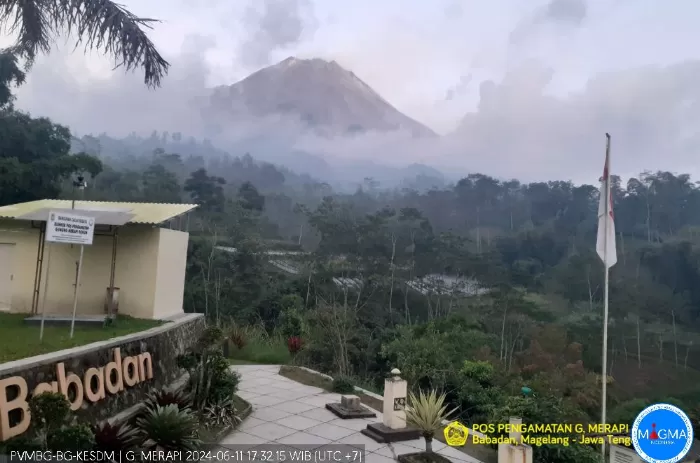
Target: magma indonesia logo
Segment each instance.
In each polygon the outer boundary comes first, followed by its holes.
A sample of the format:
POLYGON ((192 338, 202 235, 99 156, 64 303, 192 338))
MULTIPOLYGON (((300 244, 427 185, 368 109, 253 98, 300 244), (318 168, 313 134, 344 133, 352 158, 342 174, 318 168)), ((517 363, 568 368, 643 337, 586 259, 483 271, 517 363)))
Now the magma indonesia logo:
POLYGON ((649 463, 678 463, 689 451, 693 442, 693 429, 689 418, 681 409, 669 404, 662 403, 650 406, 643 410, 635 419, 632 429, 632 440, 634 448, 642 459, 649 463))

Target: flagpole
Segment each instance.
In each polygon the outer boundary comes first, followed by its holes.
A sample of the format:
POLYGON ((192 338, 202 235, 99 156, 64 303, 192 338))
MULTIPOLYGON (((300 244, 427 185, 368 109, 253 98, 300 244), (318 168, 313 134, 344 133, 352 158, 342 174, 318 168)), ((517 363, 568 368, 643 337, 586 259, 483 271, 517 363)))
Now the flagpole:
MULTIPOLYGON (((608 222, 610 219, 610 203, 611 193, 610 188, 611 180, 608 176, 605 187, 605 231, 603 241, 604 253, 605 259, 603 260, 605 273, 604 280, 604 306, 603 325, 602 360, 602 377, 601 422, 605 433, 607 405, 607 362, 608 340, 609 297, 609 277, 608 254, 608 222)), ((610 135, 606 133, 606 169, 609 158, 611 139, 610 135)), ((603 463, 605 462, 605 440, 603 440, 601 447, 602 459, 603 463)))

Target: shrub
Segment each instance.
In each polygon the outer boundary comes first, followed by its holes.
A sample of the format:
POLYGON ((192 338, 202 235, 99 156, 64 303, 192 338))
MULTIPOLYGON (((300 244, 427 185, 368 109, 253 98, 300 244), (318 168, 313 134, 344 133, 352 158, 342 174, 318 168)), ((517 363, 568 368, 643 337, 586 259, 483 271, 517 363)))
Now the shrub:
POLYGON ((339 376, 334 378, 332 384, 332 391, 338 393, 345 394, 354 392, 354 386, 353 382, 348 378, 343 376, 339 376))
POLYGON ((227 399, 231 399, 237 390, 240 380, 240 373, 235 372, 228 369, 218 372, 212 379, 212 384, 206 402, 209 403, 217 403, 227 399))
POLYGON ((214 326, 209 326, 203 331, 198 340, 196 346, 199 352, 219 347, 222 343, 225 337, 223 332, 220 327, 214 326))
POLYGON ((241 376, 231 371, 228 361, 219 350, 204 350, 201 354, 188 358, 196 361, 182 361, 188 366, 189 380, 187 388, 191 398, 193 407, 198 410, 202 410, 207 405, 232 397, 236 391, 241 376))
POLYGON ((95 437, 90 427, 86 424, 79 424, 77 425, 64 427, 51 432, 48 436, 47 443, 47 447, 52 450, 69 451, 77 451, 90 450, 95 447, 95 437))
MULTIPOLYGON (((295 306, 297 304, 296 299, 301 299, 295 295, 289 300, 283 300, 281 304, 289 306, 283 310, 278 319, 278 326, 281 334, 287 337, 299 337, 305 334, 306 329, 303 317, 295 306)), ((289 296, 285 296, 285 298, 289 298, 289 296)))
POLYGON ((0 454, 10 454, 11 451, 22 451, 43 450, 41 445, 34 436, 29 435, 21 435, 0 443, 0 454))
POLYGON ((184 391, 173 391, 165 389, 159 389, 151 392, 149 395, 146 403, 146 407, 153 408, 156 406, 162 406, 174 404, 181 410, 191 408, 192 404, 192 398, 184 391))
POLYGON ((197 436, 197 420, 189 410, 180 410, 176 405, 172 404, 147 410, 145 414, 137 419, 137 424, 144 448, 150 450, 196 450, 201 444, 197 436))
POLYGON ((62 393, 46 392, 33 397, 29 401, 29 407, 32 418, 32 423, 36 429, 45 431, 47 433, 64 425, 67 421, 71 411, 69 402, 62 393))
POLYGON ((176 356, 176 363, 178 367, 186 370, 190 370, 196 367, 200 359, 200 356, 194 352, 190 351, 180 355, 176 356))
POLYGON ((36 435, 36 441, 41 448, 46 449, 48 445, 48 441, 49 435, 58 430, 67 424, 70 414, 70 404, 63 394, 51 392, 47 392, 32 397, 29 401, 29 408, 32 418, 33 429, 36 435))
POLYGON ((125 423, 114 425, 107 423, 103 423, 93 428, 96 448, 99 450, 110 451, 120 451, 129 450, 135 447, 138 442, 138 430, 125 423))

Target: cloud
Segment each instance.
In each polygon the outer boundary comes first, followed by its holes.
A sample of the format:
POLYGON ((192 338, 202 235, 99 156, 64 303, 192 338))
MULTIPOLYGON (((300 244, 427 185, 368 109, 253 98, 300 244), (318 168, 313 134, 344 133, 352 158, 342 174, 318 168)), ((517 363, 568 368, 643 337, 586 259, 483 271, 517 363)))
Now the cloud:
POLYGON ((461 95, 465 91, 472 80, 472 75, 467 75, 465 76, 461 76, 459 82, 453 86, 448 89, 443 100, 447 101, 451 101, 456 97, 461 95))
POLYGON ((534 10, 532 14, 522 19, 511 32, 509 38, 511 44, 521 43, 536 35, 553 27, 559 28, 560 33, 562 27, 576 28, 580 27, 587 16, 588 10, 587 0, 550 0, 547 4, 534 10))
POLYGON ((270 64, 274 52, 278 50, 288 48, 301 42, 305 37, 313 34, 316 26, 312 5, 306 0, 266 0, 253 3, 247 9, 243 19, 243 25, 249 34, 240 46, 240 60, 244 65, 252 67, 260 67, 270 64))
POLYGON ((577 26, 583 22, 587 14, 587 5, 585 0, 551 0, 545 8, 542 14, 543 19, 567 23, 577 26))
MULTIPOLYGON (((399 134, 367 134, 348 137, 321 138, 305 133, 297 121, 240 117, 221 121, 222 131, 213 135, 200 113, 201 102, 210 96, 211 76, 219 71, 224 59, 234 63, 242 75, 246 71, 234 58, 239 43, 217 34, 216 38, 190 35, 180 50, 176 49, 185 33, 202 28, 200 18, 168 31, 166 22, 157 32, 173 66, 161 89, 152 92, 143 85, 141 73, 111 72, 110 61, 100 57, 101 69, 89 64, 80 51, 73 54, 61 49, 38 59, 26 84, 18 90, 18 107, 63 123, 79 134, 106 132, 120 137, 134 131, 148 136, 153 129, 209 138, 235 155, 250 151, 255 157, 272 157, 301 171, 314 166, 293 153, 295 149, 325 155, 328 159, 369 160, 399 166, 421 161, 453 174, 480 172, 504 178, 514 177, 524 180, 570 179, 595 183, 600 174, 606 132, 613 134, 613 172, 627 177, 646 169, 668 169, 700 175, 695 156, 700 149, 700 61, 684 61, 682 46, 663 41, 665 36, 658 35, 658 48, 642 41, 643 56, 632 61, 630 43, 644 37, 631 30, 627 42, 610 40, 620 34, 612 21, 599 33, 587 8, 577 10, 571 1, 553 0, 536 11, 543 23, 588 34, 593 44, 570 52, 591 66, 574 76, 584 82, 581 86, 555 91, 557 84, 568 78, 557 60, 525 62, 505 72, 490 62, 478 69, 469 64, 483 45, 477 40, 458 39, 448 34, 435 38, 437 29, 428 29, 424 36, 413 32, 416 24, 397 20, 396 24, 377 17, 369 35, 349 27, 339 39, 330 28, 325 58, 334 59, 357 74, 393 104, 421 120, 446 112, 465 116, 454 133, 434 141, 414 140, 399 134), (638 63, 658 60, 676 50, 666 62, 679 64, 643 67, 638 63), (473 93, 474 109, 466 106, 473 93), (650 58, 646 49, 658 54, 650 58)), ((310 6, 292 0, 263 8, 242 36, 258 63, 272 59, 289 44, 306 40, 314 29, 310 6), (260 46, 249 43, 256 34, 264 39, 260 46)), ((497 34, 504 43, 518 18, 524 17, 533 25, 531 10, 497 30, 490 21, 482 27, 459 27, 476 35, 497 34)), ((488 46, 488 56, 497 62, 499 48, 488 46)), ((341 22, 348 19, 339 12, 333 12, 341 22)), ((627 10, 618 12, 619 18, 628 15, 627 10)), ((170 24, 180 19, 173 13, 170 24)), ((503 16, 493 9, 494 19, 503 16)), ((464 22, 477 15, 465 15, 464 22)))
POLYGON ((262 119, 242 118, 220 121, 224 130, 217 135, 209 133, 199 111, 202 101, 210 95, 206 85, 209 68, 205 57, 215 42, 201 37, 190 37, 178 56, 169 57, 173 63, 172 72, 158 91, 150 91, 144 86, 140 74, 109 73, 106 78, 94 79, 81 59, 58 53, 39 59, 19 93, 18 106, 68 125, 79 134, 107 132, 116 135, 125 135, 133 131, 147 135, 153 130, 180 131, 188 135, 207 137, 236 155, 248 151, 259 157, 273 158, 298 170, 314 168, 307 160, 296 160, 292 153, 296 150, 322 155, 331 160, 371 160, 391 165, 406 165, 417 161, 435 166, 454 175, 470 172, 480 172, 503 178, 513 177, 526 180, 571 179, 580 182, 595 182, 600 173, 604 148, 604 132, 610 132, 613 138, 613 172, 626 177, 644 170, 669 169, 700 175, 696 160, 700 145, 700 89, 696 84, 700 74, 700 61, 690 61, 663 67, 652 66, 597 74, 582 89, 564 96, 555 96, 549 90, 557 72, 537 61, 527 62, 507 73, 504 78, 480 83, 478 108, 466 115, 454 133, 436 140, 415 140, 400 134, 371 133, 349 137, 322 138, 305 132, 297 122, 274 117, 262 119))
POLYGON ((81 134, 105 132, 123 137, 133 131, 140 133, 149 133, 153 130, 167 130, 195 134, 202 133, 203 125, 197 111, 198 103, 208 96, 207 81, 211 69, 206 60, 207 52, 217 44, 212 38, 192 35, 185 38, 181 51, 177 56, 167 56, 173 65, 161 88, 153 91, 144 86, 142 76, 139 70, 128 74, 119 69, 102 74, 89 67, 81 52, 72 53, 72 48, 59 49, 47 56, 39 57, 28 76, 27 83, 18 89, 17 107, 36 115, 47 116, 81 134))
POLYGON ((481 85, 479 109, 465 117, 459 129, 448 140, 441 163, 451 162, 468 166, 471 170, 497 173, 502 176, 530 179, 571 178, 580 181, 593 181, 602 165, 605 132, 611 133, 613 142, 612 171, 623 176, 635 175, 643 170, 670 169, 700 175, 695 159, 700 146, 700 90, 694 82, 700 75, 700 61, 689 61, 665 67, 652 66, 615 72, 601 73, 590 80, 583 90, 564 97, 551 96, 547 91, 553 75, 551 70, 535 62, 527 63, 509 73, 501 82, 486 82, 481 85))

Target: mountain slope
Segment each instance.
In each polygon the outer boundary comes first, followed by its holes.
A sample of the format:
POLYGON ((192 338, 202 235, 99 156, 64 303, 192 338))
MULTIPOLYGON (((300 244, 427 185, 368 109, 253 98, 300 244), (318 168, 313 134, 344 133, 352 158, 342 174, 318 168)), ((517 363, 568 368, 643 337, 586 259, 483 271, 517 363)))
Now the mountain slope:
POLYGON ((325 135, 337 135, 371 131, 388 132, 402 130, 418 137, 436 136, 432 130, 403 114, 386 101, 370 87, 351 72, 346 70, 334 61, 329 62, 319 59, 304 60, 291 57, 275 65, 261 69, 236 84, 214 88, 208 111, 217 118, 225 117, 239 120, 247 117, 260 118, 278 117, 301 122, 303 126, 325 135))

